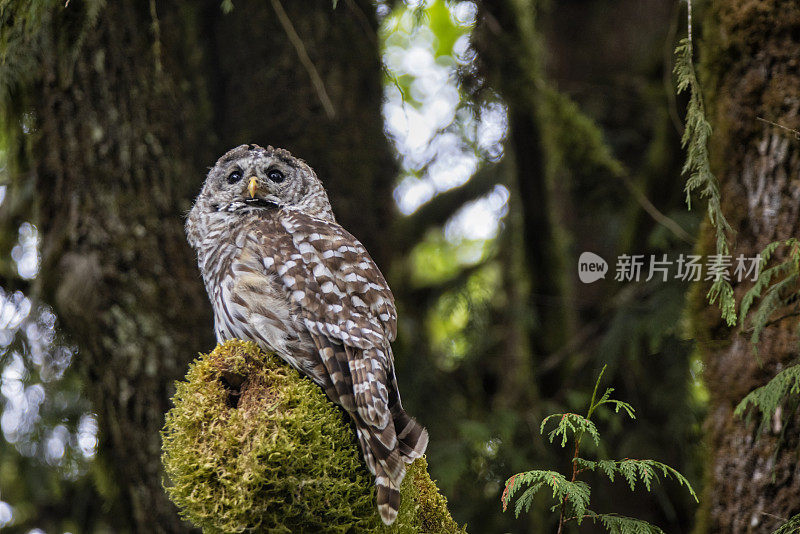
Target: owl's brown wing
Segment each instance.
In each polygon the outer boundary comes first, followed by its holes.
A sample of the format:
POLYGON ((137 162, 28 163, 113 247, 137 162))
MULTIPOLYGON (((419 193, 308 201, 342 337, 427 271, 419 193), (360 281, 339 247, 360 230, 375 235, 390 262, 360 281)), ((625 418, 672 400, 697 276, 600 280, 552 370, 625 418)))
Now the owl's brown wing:
POLYGON ((361 243, 353 236, 337 224, 310 216, 301 212, 284 208, 285 213, 281 219, 282 226, 292 237, 294 245, 309 275, 307 279, 314 279, 320 291, 312 291, 310 295, 293 295, 305 309, 312 312, 320 324, 313 327, 321 333, 341 340, 347 345, 360 348, 379 347, 386 345, 395 339, 397 320, 393 296, 382 274, 361 243))
POLYGON ((397 319, 393 296, 382 274, 361 243, 338 224, 310 216, 290 208, 283 208, 280 216, 264 220, 260 241, 264 247, 262 255, 264 267, 282 282, 292 302, 299 306, 304 324, 316 345, 339 395, 338 401, 349 411, 357 411, 364 421, 383 429, 389 420, 389 388, 393 388, 393 366, 390 343, 396 336, 397 319))
POLYGON ((383 276, 361 243, 338 224, 310 216, 290 208, 282 208, 281 214, 263 221, 262 235, 256 239, 263 246, 262 261, 267 271, 282 283, 293 304, 298 306, 302 320, 316 347, 332 388, 325 385, 327 393, 352 415, 367 465, 376 477, 378 508, 384 521, 390 524, 396 516, 400 501, 399 486, 405 473, 405 464, 423 455, 428 439, 427 431, 403 411, 396 383, 390 343, 396 336, 397 320, 393 296, 383 276))

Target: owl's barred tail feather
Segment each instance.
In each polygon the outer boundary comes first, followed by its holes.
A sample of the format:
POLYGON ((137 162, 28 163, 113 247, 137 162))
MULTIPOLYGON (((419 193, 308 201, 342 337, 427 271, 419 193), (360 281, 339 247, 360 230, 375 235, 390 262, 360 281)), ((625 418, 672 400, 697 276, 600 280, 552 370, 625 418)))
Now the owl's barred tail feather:
POLYGON ((391 410, 394 425, 399 443, 399 452, 405 458, 406 463, 410 463, 423 455, 427 447, 429 438, 427 430, 420 424, 406 413, 398 403, 391 410))
POLYGON ((388 525, 395 521, 401 502, 399 489, 406 472, 406 465, 423 455, 428 443, 428 434, 426 429, 407 414, 398 402, 391 409, 392 420, 382 429, 366 423, 359 418, 355 418, 357 434, 368 468, 376 477, 376 498, 378 510, 383 522, 388 525))
POLYGON ((378 511, 384 524, 389 525, 393 523, 397 517, 401 501, 401 495, 399 490, 399 486, 395 484, 387 477, 380 474, 376 476, 376 499, 378 511))

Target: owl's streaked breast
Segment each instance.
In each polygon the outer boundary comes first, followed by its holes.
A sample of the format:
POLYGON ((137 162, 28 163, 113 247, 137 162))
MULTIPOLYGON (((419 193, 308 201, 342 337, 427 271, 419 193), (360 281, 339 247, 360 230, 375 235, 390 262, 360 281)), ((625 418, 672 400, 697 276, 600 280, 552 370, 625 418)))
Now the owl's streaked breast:
POLYGON ((285 289, 267 273, 263 263, 263 246, 258 240, 259 234, 251 223, 257 222, 257 214, 219 220, 220 230, 211 227, 204 241, 201 269, 214 312, 216 337, 219 342, 234 338, 254 341, 266 350, 277 353, 295 367, 308 374, 308 363, 303 360, 303 354, 313 350, 313 343, 297 319, 297 311, 285 289))

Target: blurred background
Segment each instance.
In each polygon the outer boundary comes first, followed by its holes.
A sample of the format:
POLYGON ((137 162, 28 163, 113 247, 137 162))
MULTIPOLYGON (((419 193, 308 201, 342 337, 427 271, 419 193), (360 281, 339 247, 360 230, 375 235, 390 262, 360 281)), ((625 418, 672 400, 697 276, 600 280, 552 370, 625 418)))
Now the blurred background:
MULTIPOLYGON (((389 279, 401 315, 395 353, 404 404, 431 432, 428 462, 455 518, 473 532, 553 532, 556 519, 543 500, 517 519, 499 503, 504 481, 515 472, 535 468, 567 469, 570 455, 538 434, 542 417, 553 412, 584 412, 599 370, 608 364, 604 382, 638 410, 636 422, 601 414, 602 456, 656 458, 680 470, 699 488, 702 468, 701 426, 708 396, 700 380, 701 366, 684 317, 687 282, 616 283, 613 272, 617 256, 628 253, 676 257, 692 251, 703 210, 686 210, 680 173, 683 100, 676 100, 671 70, 674 46, 685 33, 685 5, 673 0, 326 1, 64 2, 0 1, 0 426, 0 529, 19 533, 187 532, 161 490, 159 433, 174 385, 196 354, 214 347, 210 307, 182 229, 183 217, 217 156, 242 142, 277 145, 308 161, 325 183, 340 222, 364 243, 389 279), (578 281, 577 257, 590 250, 610 262, 610 275, 590 285, 578 281)), ((650 494, 591 479, 593 509, 641 517, 672 533, 690 531, 697 505, 675 484, 655 484, 650 494)))

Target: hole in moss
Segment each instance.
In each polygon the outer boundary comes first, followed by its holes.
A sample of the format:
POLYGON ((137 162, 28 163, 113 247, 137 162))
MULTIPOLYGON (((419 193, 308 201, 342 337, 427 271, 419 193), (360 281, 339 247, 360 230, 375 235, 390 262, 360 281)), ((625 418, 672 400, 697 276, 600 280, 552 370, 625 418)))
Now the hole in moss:
POLYGON ((219 378, 220 381, 227 393, 226 403, 230 408, 237 409, 238 407, 242 392, 242 387, 246 379, 245 376, 228 371, 222 371, 219 378))

